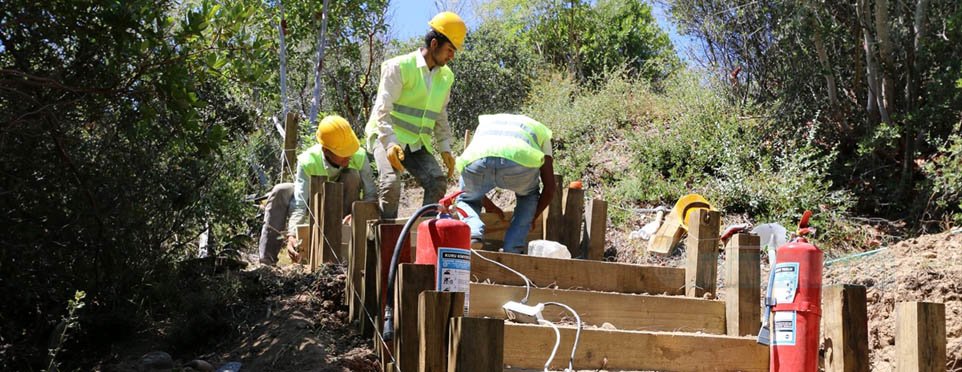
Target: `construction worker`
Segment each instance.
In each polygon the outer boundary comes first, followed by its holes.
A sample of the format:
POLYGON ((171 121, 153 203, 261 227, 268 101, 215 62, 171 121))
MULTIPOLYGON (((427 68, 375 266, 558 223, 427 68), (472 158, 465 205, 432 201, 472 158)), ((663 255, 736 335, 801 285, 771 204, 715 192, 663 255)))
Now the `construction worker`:
POLYGON ((486 197, 487 193, 495 187, 515 192, 517 202, 511 222, 504 238, 504 251, 511 253, 524 253, 527 247, 526 238, 536 220, 548 205, 556 190, 552 157, 551 130, 536 120, 523 115, 499 114, 479 116, 479 125, 469 145, 457 159, 457 167, 461 175, 459 183, 464 193, 458 197, 458 206, 468 214, 463 220, 470 226, 473 249, 483 247, 484 225, 479 216, 482 205, 489 211, 504 216, 503 211, 486 197), (539 193, 539 178, 544 187, 539 193))
POLYGON ((307 223, 308 209, 308 200, 311 176, 327 176, 328 180, 341 182, 344 186, 344 223, 350 222, 351 207, 363 188, 363 201, 373 201, 377 199, 372 172, 366 151, 360 147, 358 139, 347 120, 337 115, 331 115, 322 119, 317 128, 316 137, 319 142, 297 156, 296 172, 293 183, 283 183, 275 186, 267 199, 264 222, 259 243, 260 262, 270 265, 276 264, 279 251, 283 242, 278 238, 286 231, 288 252, 293 262, 298 262, 300 258, 297 249, 296 229, 285 229, 285 221, 288 228, 307 223))
POLYGON ((467 27, 459 16, 451 12, 441 12, 428 22, 431 28, 424 38, 424 46, 413 52, 392 58, 381 64, 381 79, 375 103, 365 133, 368 148, 373 154, 379 174, 380 209, 383 218, 396 218, 401 189, 400 174, 407 169, 424 189, 423 204, 435 203, 443 196, 446 189, 446 178, 434 156, 436 146, 447 169, 447 179, 453 176, 455 161, 450 151, 452 136, 447 117, 447 106, 454 76, 447 64, 463 46, 467 27))

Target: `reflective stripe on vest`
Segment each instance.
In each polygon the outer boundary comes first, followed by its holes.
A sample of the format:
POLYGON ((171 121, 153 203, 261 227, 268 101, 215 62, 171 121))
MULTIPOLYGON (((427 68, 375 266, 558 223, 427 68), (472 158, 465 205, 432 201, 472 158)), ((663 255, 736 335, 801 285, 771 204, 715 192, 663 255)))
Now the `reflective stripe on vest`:
POLYGON ((544 125, 524 115, 498 114, 500 115, 483 115, 479 117, 479 125, 476 134, 469 145, 457 160, 457 167, 461 172, 465 166, 479 159, 486 157, 499 157, 508 159, 528 168, 538 168, 543 164, 544 158, 542 147, 551 136, 551 131, 544 125))

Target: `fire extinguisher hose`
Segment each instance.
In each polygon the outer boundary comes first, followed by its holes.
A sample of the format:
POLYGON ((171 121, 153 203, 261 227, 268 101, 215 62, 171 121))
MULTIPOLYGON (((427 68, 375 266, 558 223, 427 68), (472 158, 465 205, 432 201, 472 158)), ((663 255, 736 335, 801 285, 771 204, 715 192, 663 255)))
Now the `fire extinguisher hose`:
POLYGON ((389 275, 388 275, 386 303, 384 317, 384 328, 382 336, 385 342, 393 340, 394 331, 393 326, 394 285, 396 277, 399 258, 405 239, 408 235, 411 228, 421 216, 433 212, 437 212, 441 211, 442 206, 436 203, 423 206, 415 212, 409 220, 405 223, 395 247, 389 268, 389 275))

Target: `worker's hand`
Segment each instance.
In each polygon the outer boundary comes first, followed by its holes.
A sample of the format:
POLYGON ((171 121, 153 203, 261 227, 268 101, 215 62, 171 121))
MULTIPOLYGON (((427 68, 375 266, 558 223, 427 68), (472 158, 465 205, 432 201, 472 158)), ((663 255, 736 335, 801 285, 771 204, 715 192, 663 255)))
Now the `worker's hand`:
POLYGON ((453 177, 454 173, 455 163, 455 159, 450 152, 446 151, 441 153, 442 160, 443 160, 447 169, 447 176, 449 179, 453 177))
POLYGON ((293 236, 288 236, 287 241, 287 252, 292 263, 300 263, 300 253, 298 250, 298 239, 293 236))
POLYGON ((403 150, 400 146, 395 144, 390 146, 387 151, 387 158, 392 167, 395 171, 399 171, 403 172, 405 169, 401 163, 405 157, 403 150))

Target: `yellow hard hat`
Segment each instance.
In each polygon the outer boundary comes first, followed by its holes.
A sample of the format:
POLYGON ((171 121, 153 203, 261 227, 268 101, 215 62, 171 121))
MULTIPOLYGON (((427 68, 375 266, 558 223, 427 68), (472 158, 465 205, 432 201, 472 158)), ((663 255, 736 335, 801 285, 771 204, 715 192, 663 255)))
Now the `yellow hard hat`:
POLYGON ((434 16, 428 23, 433 29, 439 32, 449 39, 455 47, 456 49, 461 50, 464 42, 467 30, 466 24, 464 22, 458 15, 452 12, 446 11, 434 16))
POLYGON ((672 212, 680 218, 682 226, 686 229, 688 228, 690 213, 695 210, 700 209, 712 210, 714 209, 704 197, 698 194, 690 194, 684 196, 677 201, 672 212))
POLYGON ((317 128, 316 136, 318 143, 335 154, 340 157, 349 157, 356 153, 359 147, 359 142, 354 132, 346 119, 337 115, 329 115, 322 119, 317 128))

